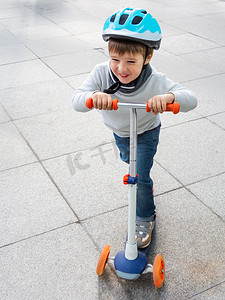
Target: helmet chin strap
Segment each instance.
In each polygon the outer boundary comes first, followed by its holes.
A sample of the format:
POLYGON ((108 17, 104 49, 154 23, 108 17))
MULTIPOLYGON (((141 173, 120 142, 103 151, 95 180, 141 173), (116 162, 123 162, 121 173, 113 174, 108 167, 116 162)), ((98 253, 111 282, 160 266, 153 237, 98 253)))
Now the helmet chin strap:
POLYGON ((148 47, 149 46, 145 45, 146 49, 145 47, 145 56, 143 64, 143 68, 145 65, 145 63, 148 56, 148 47))

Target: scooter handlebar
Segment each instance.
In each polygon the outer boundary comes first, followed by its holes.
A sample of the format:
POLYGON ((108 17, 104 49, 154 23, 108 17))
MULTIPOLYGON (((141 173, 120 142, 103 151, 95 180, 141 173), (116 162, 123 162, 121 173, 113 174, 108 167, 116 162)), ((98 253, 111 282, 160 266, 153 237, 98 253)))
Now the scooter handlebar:
MULTIPOLYGON (((113 110, 117 110, 118 108, 118 106, 129 108, 129 107, 132 108, 132 107, 137 108, 146 109, 147 112, 150 112, 150 110, 148 106, 148 100, 145 106, 145 104, 137 104, 129 103, 131 104, 125 103, 118 103, 118 99, 114 99, 112 102, 112 108, 113 110)), ((175 114, 177 114, 179 112, 180 108, 180 104, 176 102, 172 103, 174 104, 167 104, 166 109, 166 111, 171 111, 175 114)), ((86 104, 87 108, 91 109, 95 106, 93 104, 93 100, 92 98, 88 98, 86 101, 86 104)))

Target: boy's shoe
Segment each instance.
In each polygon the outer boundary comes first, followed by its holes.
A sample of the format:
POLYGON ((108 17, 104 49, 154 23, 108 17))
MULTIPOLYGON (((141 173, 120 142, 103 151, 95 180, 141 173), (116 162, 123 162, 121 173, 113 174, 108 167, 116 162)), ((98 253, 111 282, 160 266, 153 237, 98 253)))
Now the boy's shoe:
POLYGON ((152 234, 155 224, 155 217, 153 221, 136 221, 136 236, 137 244, 138 248, 145 248, 149 246, 151 242, 152 234))

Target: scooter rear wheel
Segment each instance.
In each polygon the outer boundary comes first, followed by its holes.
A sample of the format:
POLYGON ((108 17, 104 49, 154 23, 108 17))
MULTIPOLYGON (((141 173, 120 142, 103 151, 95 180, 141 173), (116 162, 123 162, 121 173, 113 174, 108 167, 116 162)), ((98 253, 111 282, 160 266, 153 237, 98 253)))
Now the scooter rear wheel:
POLYGON ((101 254, 97 265, 96 272, 98 276, 102 275, 103 272, 105 268, 110 252, 110 245, 106 244, 103 249, 101 254))
POLYGON ((163 258, 161 254, 157 254, 154 260, 153 267, 153 279, 154 283, 157 288, 161 288, 163 285, 165 273, 165 266, 163 258))

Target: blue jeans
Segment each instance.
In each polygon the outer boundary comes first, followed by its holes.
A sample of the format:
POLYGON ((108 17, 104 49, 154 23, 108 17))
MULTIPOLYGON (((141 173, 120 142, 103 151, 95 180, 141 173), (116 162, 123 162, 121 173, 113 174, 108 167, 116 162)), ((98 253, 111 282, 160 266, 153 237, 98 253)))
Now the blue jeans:
MULTIPOLYGON (((156 154, 161 124, 152 130, 147 131, 137 136, 137 174, 139 175, 137 187, 137 203, 136 210, 137 220, 145 220, 152 221, 155 214, 155 208, 153 190, 153 182, 150 176, 150 171, 153 165, 153 159, 155 154, 156 154)), ((114 133, 114 135, 117 147, 119 148, 121 160, 129 164, 129 155, 130 137, 120 137, 114 133)))

